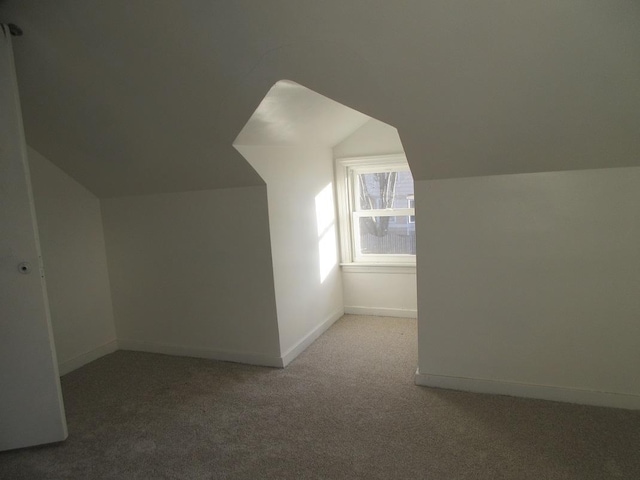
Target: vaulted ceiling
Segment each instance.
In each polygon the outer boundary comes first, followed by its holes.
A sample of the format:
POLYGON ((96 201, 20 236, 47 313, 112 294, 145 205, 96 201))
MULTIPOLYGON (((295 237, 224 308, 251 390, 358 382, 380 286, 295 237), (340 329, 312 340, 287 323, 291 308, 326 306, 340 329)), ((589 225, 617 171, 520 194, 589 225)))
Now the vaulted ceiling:
POLYGON ((0 4, 0 21, 18 23, 25 35, 13 41, 28 143, 101 197, 263 184, 261 179, 231 144, 271 87, 280 79, 289 79, 359 111, 397 127, 416 180, 421 179, 640 165, 640 3, 634 1, 522 2, 343 0, 183 0, 56 0, 6 0, 0 4))

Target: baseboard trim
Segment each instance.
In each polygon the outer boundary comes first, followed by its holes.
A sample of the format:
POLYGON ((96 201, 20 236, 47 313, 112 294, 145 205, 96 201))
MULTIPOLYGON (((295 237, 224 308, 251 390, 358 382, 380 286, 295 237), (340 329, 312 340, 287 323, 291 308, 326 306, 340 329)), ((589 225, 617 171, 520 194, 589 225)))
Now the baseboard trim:
POLYGON ((417 370, 415 376, 415 385, 480 393, 505 395, 563 402, 587 405, 619 408, 636 410, 640 409, 640 396, 635 395, 577 389, 571 388, 509 382, 482 379, 437 375, 421 373, 417 370))
POLYGON ((282 367, 282 360, 280 357, 249 353, 224 350, 219 350, 187 347, 183 346, 140 341, 125 339, 119 339, 118 343, 120 350, 125 350, 181 356, 201 358, 270 367, 282 367))
POLYGON ((346 306, 343 309, 345 314, 363 315, 376 316, 398 317, 405 318, 417 318, 417 310, 407 309, 399 309, 379 307, 346 306))
POLYGON ((299 355, 336 322, 340 318, 345 314, 344 309, 339 309, 330 315, 320 324, 313 329, 292 347, 285 352, 281 357, 282 367, 285 367, 299 355))
POLYGON ((60 377, 87 364, 101 357, 114 352, 119 349, 118 340, 113 340, 96 348, 65 361, 59 363, 58 368, 60 377))

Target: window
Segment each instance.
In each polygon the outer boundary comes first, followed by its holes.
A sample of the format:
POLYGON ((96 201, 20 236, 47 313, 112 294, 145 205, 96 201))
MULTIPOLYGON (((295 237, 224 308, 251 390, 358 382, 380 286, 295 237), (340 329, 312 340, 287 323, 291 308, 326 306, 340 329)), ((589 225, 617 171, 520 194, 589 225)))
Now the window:
POLYGON ((336 165, 336 177, 340 215, 340 230, 343 264, 380 265, 415 265, 416 242, 415 229, 415 210, 413 179, 405 157, 401 155, 338 159, 336 165))

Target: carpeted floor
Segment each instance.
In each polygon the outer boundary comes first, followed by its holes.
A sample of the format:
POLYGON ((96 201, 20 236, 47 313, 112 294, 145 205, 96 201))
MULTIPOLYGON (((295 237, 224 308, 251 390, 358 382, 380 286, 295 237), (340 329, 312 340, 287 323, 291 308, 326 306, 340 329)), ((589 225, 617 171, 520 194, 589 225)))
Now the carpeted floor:
POLYGON ((272 369, 197 359, 119 351, 63 377, 62 381, 70 436, 64 444, 0 453, 0 478, 5 479, 490 479, 640 479, 640 412, 422 388, 412 384, 417 361, 415 320, 345 316, 285 370, 272 369))

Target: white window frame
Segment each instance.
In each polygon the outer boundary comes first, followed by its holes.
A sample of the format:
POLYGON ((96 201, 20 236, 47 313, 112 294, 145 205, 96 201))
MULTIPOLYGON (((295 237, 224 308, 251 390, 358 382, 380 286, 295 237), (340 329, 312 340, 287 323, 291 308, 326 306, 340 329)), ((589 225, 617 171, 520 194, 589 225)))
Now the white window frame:
POLYGON ((360 239, 357 230, 359 223, 355 220, 361 217, 372 216, 415 216, 415 208, 407 208, 360 210, 359 206, 355 199, 354 179, 356 174, 363 173, 375 173, 387 171, 410 171, 405 155, 399 154, 391 155, 337 158, 335 166, 336 176, 336 190, 338 203, 341 256, 341 265, 343 269, 360 272, 377 271, 388 273, 408 273, 415 272, 416 256, 408 254, 380 255, 376 254, 360 255, 356 243, 360 239))
MULTIPOLYGON (((415 210, 415 194, 411 194, 411 195, 407 197, 407 204, 408 208, 411 208, 415 210), (412 208, 411 206, 412 202, 414 206, 412 208)), ((415 214, 411 216, 410 215, 408 220, 408 224, 415 224, 415 214), (413 221, 412 219, 413 216, 413 221)))

